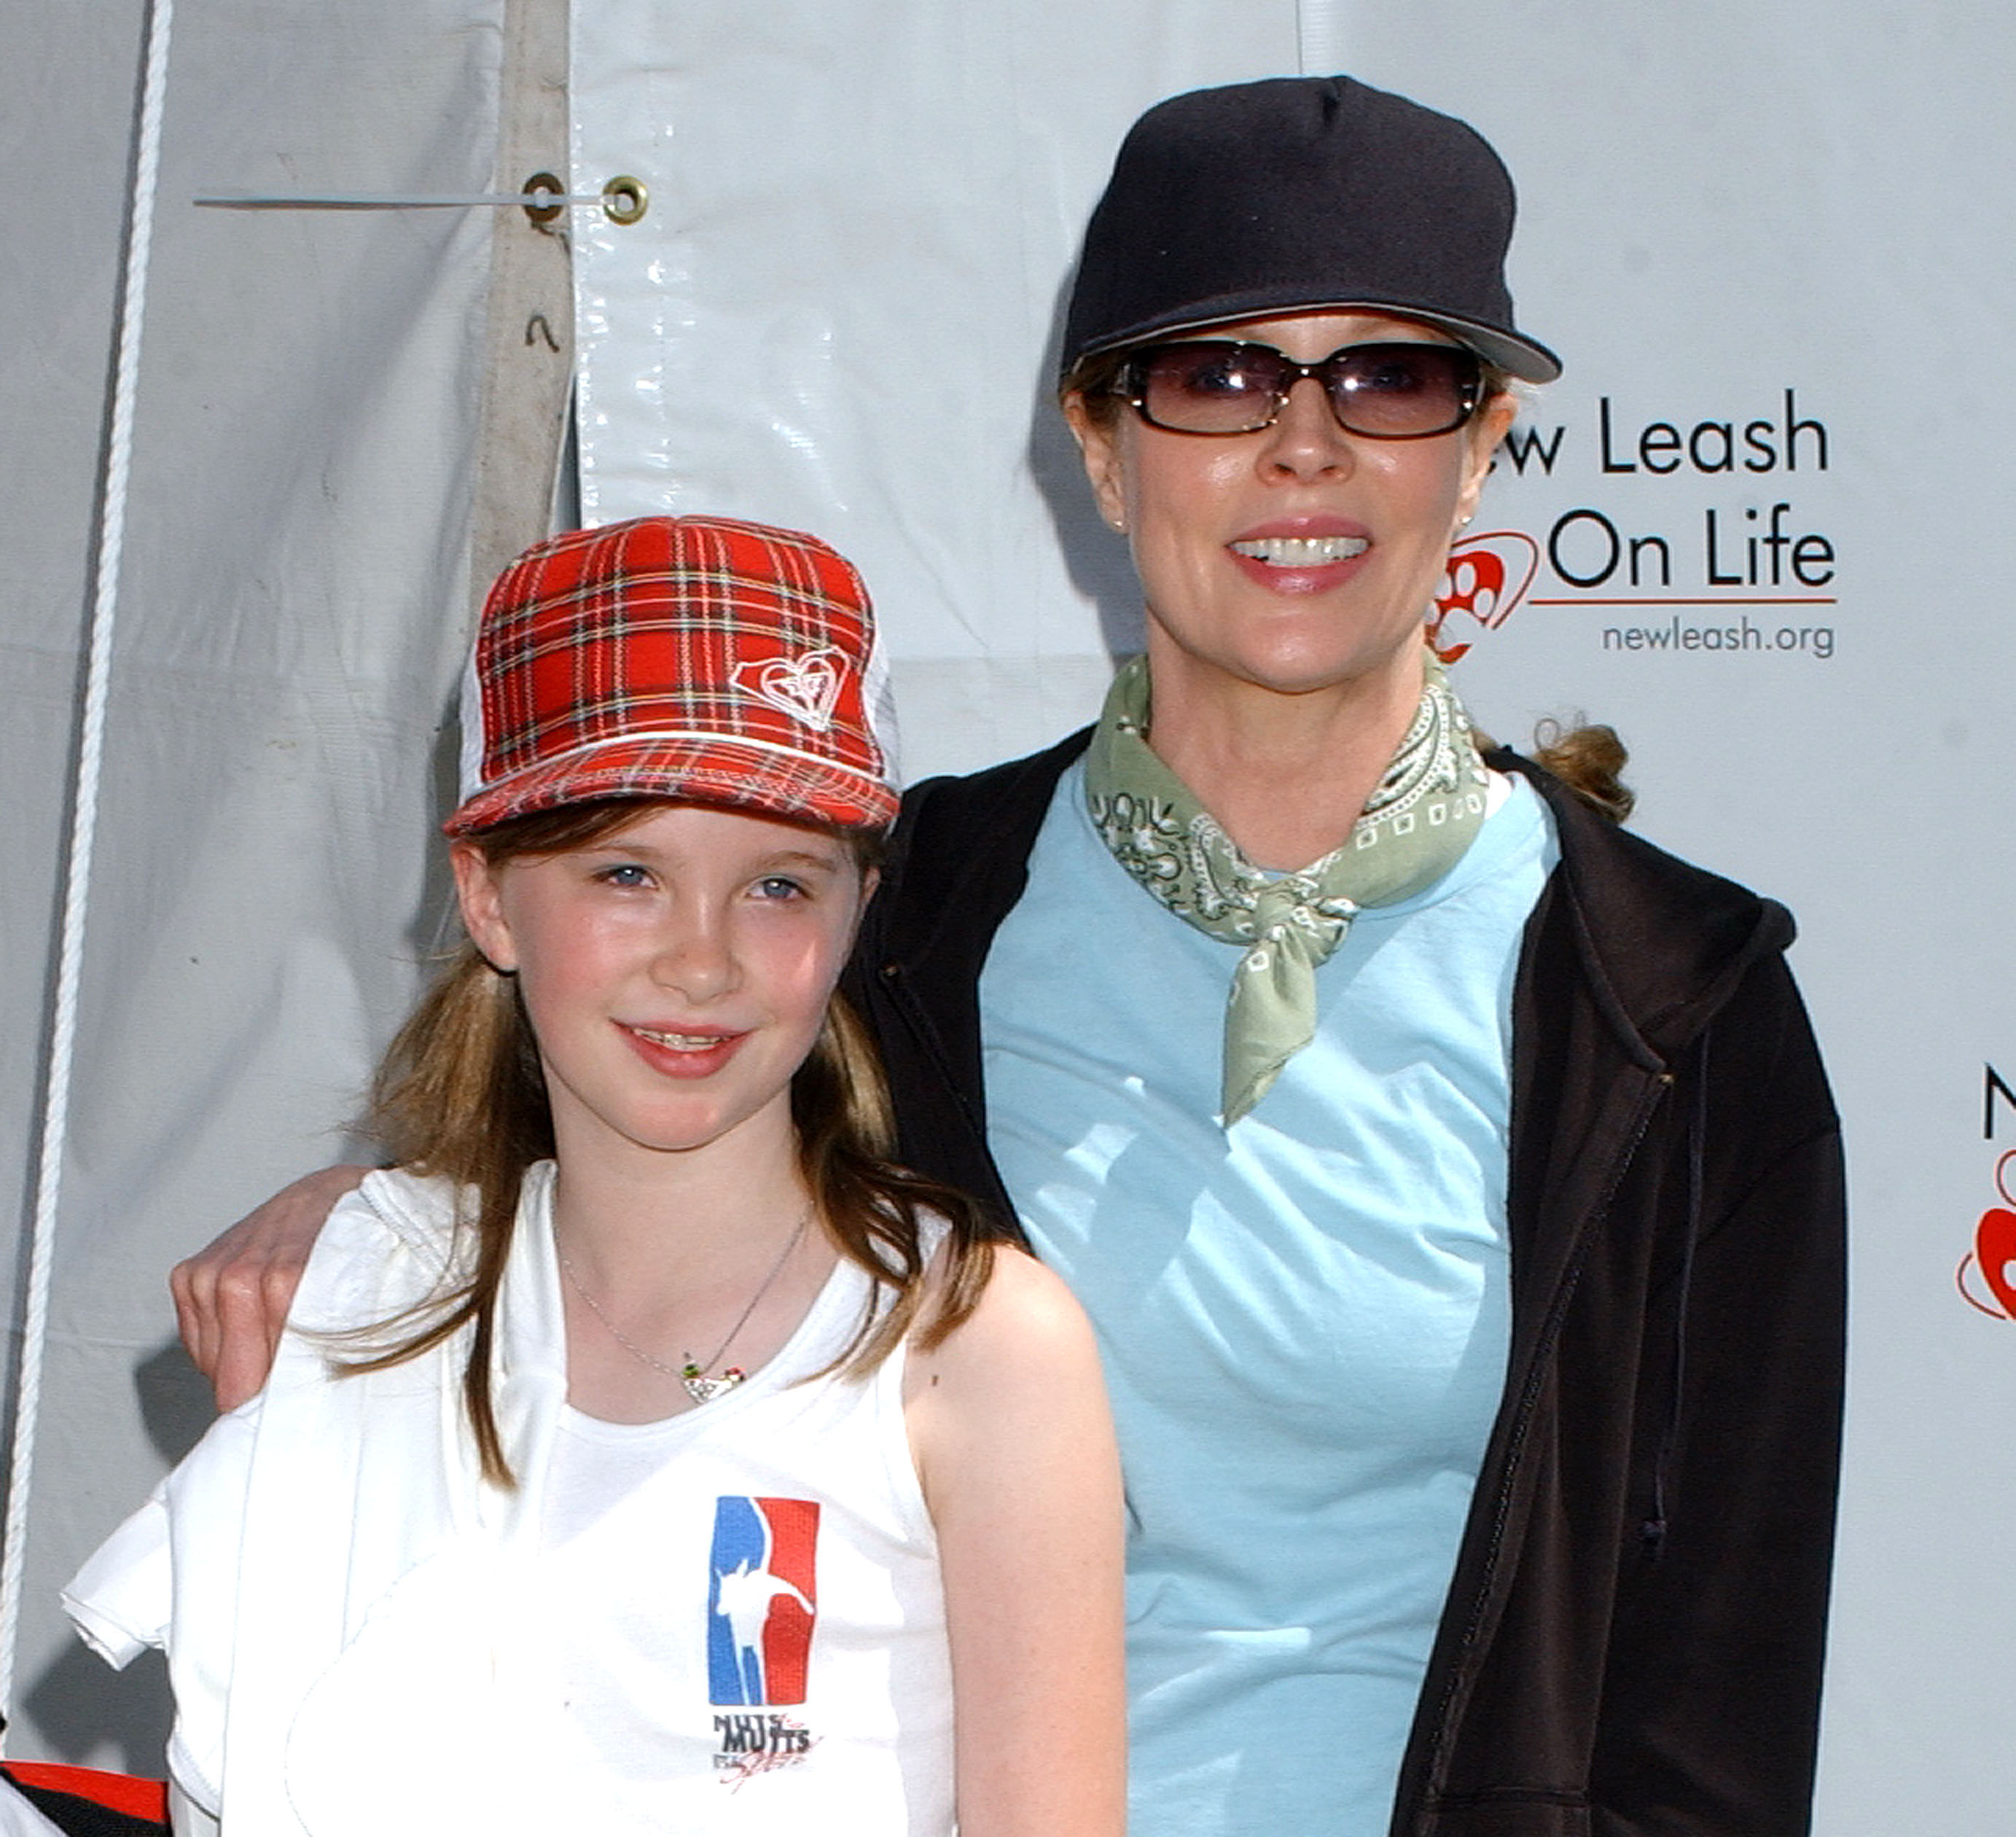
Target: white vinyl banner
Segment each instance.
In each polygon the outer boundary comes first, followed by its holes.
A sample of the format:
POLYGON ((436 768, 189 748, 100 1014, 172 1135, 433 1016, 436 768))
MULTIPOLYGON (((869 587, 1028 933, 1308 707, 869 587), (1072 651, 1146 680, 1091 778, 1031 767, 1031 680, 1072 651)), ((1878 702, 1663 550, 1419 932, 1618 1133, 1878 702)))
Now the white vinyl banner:
POLYGON ((1467 0, 1301 9, 1277 0, 941 6, 922 0, 779 0, 761 9, 603 0, 575 18, 576 190, 634 175, 652 200, 641 224, 596 227, 579 245, 582 498, 588 519, 716 508, 815 529, 862 563, 892 639, 911 774, 977 765, 1048 740, 1093 712, 1113 655, 1137 643, 1124 558, 1092 514, 1049 397, 1058 304, 1078 231, 1123 128, 1149 100, 1196 85, 1336 67, 1471 120, 1506 156, 1523 200, 1512 273, 1522 324, 1565 356, 1567 375, 1525 409, 1444 600, 1441 637, 1481 723, 1516 743, 1547 718, 1609 720, 1630 744, 1643 834, 1787 901, 1802 923, 1795 957, 1848 1118, 1854 1213, 1852 1413, 1820 1818, 1824 1837, 1985 1836, 2007 1829, 2003 1626, 2016 1620, 2016 1584, 2002 1555, 2016 1503, 2004 1427, 2016 1410, 2016 995, 2003 965, 2013 886, 2006 744, 2016 644, 1994 584, 2010 576, 2007 421, 1985 385, 2015 272, 2006 99, 2016 92, 2016 27, 1993 9, 1707 0, 1661 8, 1514 7, 1467 0))
POLYGON ((974 8, 913 0, 839 5, 802 0, 754 9, 625 0, 575 9, 575 191, 593 192, 620 174, 645 178, 651 204, 635 225, 589 225, 578 244, 582 508, 591 522, 654 510, 724 511, 816 531, 859 563, 894 643, 897 689, 915 769, 990 764, 1063 733, 1098 704, 1114 650, 1137 647, 1138 614, 1123 552, 1090 510, 1069 438, 1050 404, 1053 324, 1075 240, 1127 122, 1158 96, 1207 81, 1294 69, 1298 27, 1292 4, 1179 0, 1092 8, 1061 0, 974 8))

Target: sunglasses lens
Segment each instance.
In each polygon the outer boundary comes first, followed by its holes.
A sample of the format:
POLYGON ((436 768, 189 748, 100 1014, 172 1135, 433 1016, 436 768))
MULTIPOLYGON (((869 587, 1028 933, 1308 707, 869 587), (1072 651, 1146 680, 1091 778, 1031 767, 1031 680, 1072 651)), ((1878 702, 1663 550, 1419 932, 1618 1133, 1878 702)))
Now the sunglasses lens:
POLYGON ((1155 425, 1175 430, 1211 434, 1244 432, 1265 426, 1273 416, 1277 393, 1289 371, 1281 356, 1265 347, 1226 342, 1185 342, 1153 347, 1136 360, 1134 394, 1147 418, 1155 425))
POLYGON ((1136 356, 1126 373, 1128 392, 1150 423, 1174 431, 1226 434, 1259 430, 1273 420, 1289 388, 1305 373, 1321 376, 1337 421, 1349 431, 1377 438, 1412 438, 1447 432, 1463 424, 1476 405, 1481 391, 1481 367, 1477 356, 1461 346, 1414 342, 1366 344, 1345 347, 1309 373, 1269 345, 1226 340, 1183 340, 1150 347, 1136 356))
POLYGON ((1476 404, 1480 380, 1479 362, 1472 352, 1457 346, 1416 343, 1389 343, 1349 347, 1332 357, 1325 376, 1337 419, 1348 430, 1374 438, 1416 438, 1450 430, 1464 422, 1476 404))

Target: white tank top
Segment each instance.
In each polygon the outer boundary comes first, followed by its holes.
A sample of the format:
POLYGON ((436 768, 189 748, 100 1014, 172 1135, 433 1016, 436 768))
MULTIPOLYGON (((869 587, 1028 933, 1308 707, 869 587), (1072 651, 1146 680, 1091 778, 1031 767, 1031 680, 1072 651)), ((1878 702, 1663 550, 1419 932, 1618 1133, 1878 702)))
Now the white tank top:
POLYGON ((566 1410, 554 1446, 542 1525, 545 1610, 558 1675, 559 1762, 579 1783, 578 1829, 685 1837, 799 1837, 817 1829, 895 1837, 944 1837, 953 1830, 952 1706, 938 1547, 911 1457, 902 1412, 902 1349, 862 1380, 835 1375, 799 1382, 831 1360, 859 1323, 870 1284, 863 1272, 843 1260, 787 1346, 740 1387, 693 1411, 653 1425, 613 1425, 566 1410))

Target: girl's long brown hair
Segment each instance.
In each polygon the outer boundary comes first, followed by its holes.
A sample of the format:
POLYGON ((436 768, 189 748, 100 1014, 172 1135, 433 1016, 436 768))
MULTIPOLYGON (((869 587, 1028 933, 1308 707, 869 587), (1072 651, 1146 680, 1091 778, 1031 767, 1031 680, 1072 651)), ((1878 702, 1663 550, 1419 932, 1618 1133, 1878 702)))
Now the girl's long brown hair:
MULTIPOLYGON (((454 1263, 469 1273, 390 1325, 419 1324, 390 1347, 343 1361, 351 1373, 382 1369, 411 1360, 470 1328, 462 1392, 484 1478, 506 1488, 515 1484, 502 1446, 491 1395, 497 1310, 524 1173, 554 1151, 552 1122, 537 1046, 513 977, 495 970, 465 938, 388 1047, 370 1089, 369 1118, 379 1139, 402 1168, 455 1182, 463 1191, 456 1222, 473 1249, 454 1263)), ((914 1329, 920 1347, 935 1346, 972 1313, 992 1269, 992 1241, 979 1206, 962 1194, 890 1162, 895 1135, 887 1084, 867 1032, 836 990, 817 1041, 790 1087, 801 1175, 835 1246, 890 1293, 886 1307, 870 1310, 834 1365, 869 1370, 914 1329), (926 1286, 925 1215, 940 1215, 949 1223, 943 1277, 926 1286)), ((571 805, 514 819, 470 837, 492 869, 514 858, 560 854, 612 836, 659 806, 634 801, 571 805)), ((847 838, 864 873, 873 865, 877 840, 850 831, 847 838)))

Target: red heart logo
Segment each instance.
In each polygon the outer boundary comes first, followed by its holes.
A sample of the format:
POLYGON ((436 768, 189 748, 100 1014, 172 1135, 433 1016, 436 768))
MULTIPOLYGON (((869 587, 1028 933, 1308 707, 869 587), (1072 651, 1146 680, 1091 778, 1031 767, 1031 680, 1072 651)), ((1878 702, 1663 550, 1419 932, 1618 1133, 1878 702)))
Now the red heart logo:
POLYGON ((1518 531, 1497 531, 1469 536, 1452 546, 1443 584, 1428 624, 1428 639, 1444 663, 1453 662, 1471 648, 1467 642, 1447 643, 1442 636, 1445 624, 1453 614, 1463 614, 1488 631, 1501 625, 1523 600, 1537 572, 1539 549, 1532 538, 1518 531))
POLYGON ((2007 1318, 2016 1320, 2016 1283, 2011 1280, 2011 1266, 2016 1262, 2016 1212, 1996 1207, 1984 1212, 1978 1223, 1974 1254, 1977 1269, 2007 1318))

